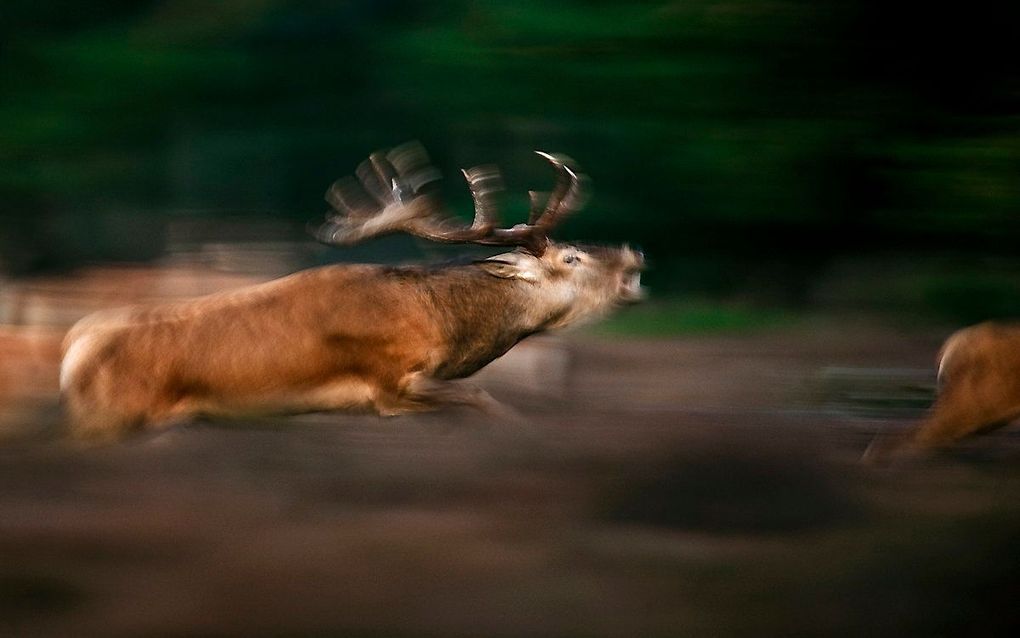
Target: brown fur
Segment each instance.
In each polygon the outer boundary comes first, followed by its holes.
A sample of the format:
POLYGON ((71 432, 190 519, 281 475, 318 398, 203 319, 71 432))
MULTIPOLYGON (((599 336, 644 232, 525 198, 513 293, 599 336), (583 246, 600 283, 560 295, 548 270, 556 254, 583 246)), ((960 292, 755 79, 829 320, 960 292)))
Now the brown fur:
POLYGON ((581 321, 637 296, 641 255, 626 248, 586 252, 574 247, 552 245, 541 258, 518 251, 475 264, 435 268, 358 265, 332 266, 305 271, 261 285, 182 302, 95 313, 75 325, 64 340, 61 383, 74 432, 89 437, 113 437, 134 429, 161 426, 199 415, 233 415, 331 410, 370 410, 385 416, 455 404, 491 406, 492 400, 478 390, 445 382, 470 375, 531 334, 581 321), (562 258, 567 254, 584 257, 568 264, 562 258))
POLYGON ((869 460, 881 460, 891 456, 926 452, 950 446, 968 437, 1000 428, 1020 417, 1020 325, 988 322, 963 329, 951 335, 941 348, 938 359, 938 395, 928 415, 907 433, 876 440, 865 455, 869 460))

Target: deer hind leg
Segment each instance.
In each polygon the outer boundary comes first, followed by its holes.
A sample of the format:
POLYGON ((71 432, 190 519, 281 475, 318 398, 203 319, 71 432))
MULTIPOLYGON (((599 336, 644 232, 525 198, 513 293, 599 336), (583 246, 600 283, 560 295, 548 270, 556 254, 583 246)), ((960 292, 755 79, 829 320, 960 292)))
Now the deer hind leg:
POLYGON ((865 460, 880 461, 896 456, 929 453, 952 445, 968 437, 1003 427, 1020 416, 1020 406, 1008 405, 996 405, 997 401, 977 402, 972 394, 949 389, 939 396, 927 417, 908 432, 877 438, 869 447, 864 456, 865 460))
POLYGON ((125 410, 87 392, 77 392, 72 390, 65 392, 64 403, 68 418, 69 432, 74 438, 95 441, 107 441, 119 439, 131 432, 141 430, 147 420, 142 412, 125 410))
POLYGON ((65 399, 70 423, 70 432, 75 438, 98 441, 114 441, 142 431, 160 431, 189 422, 196 416, 197 412, 189 402, 183 401, 174 403, 158 402, 146 402, 142 404, 133 404, 127 401, 109 401, 102 397, 82 397, 69 392, 65 399))
POLYGON ((117 371, 106 361, 83 369, 72 377, 65 378, 63 400, 69 423, 69 432, 74 438, 96 441, 113 441, 144 429, 162 429, 185 419, 190 413, 190 407, 186 404, 161 395, 151 379, 143 380, 134 375, 127 375, 117 371))
POLYGON ((919 424, 908 436, 908 443, 917 448, 930 450, 948 446, 968 437, 997 429, 1006 425, 1020 416, 1020 410, 1015 406, 980 406, 968 405, 963 401, 952 401, 951 397, 943 397, 937 402, 930 416, 919 424))
POLYGON ((97 441, 117 439, 129 432, 140 428, 144 420, 142 414, 124 410, 115 399, 117 390, 109 376, 100 366, 90 366, 87 370, 75 371, 74 376, 62 375, 62 400, 67 417, 69 434, 77 439, 97 441))

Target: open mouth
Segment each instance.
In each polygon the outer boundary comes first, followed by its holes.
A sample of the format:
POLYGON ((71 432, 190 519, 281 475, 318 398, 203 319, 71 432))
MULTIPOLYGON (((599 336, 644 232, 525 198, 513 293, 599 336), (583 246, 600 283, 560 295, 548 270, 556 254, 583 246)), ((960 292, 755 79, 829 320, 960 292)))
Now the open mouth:
POLYGON ((626 304, 635 304, 644 300, 647 295, 647 289, 641 286, 639 272, 625 279, 620 287, 619 296, 619 302, 626 304))

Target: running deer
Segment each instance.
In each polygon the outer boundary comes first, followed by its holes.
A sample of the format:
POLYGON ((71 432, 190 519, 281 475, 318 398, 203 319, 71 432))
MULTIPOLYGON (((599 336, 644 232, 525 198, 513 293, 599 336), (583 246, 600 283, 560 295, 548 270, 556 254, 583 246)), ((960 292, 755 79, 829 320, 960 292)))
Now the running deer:
POLYGON ((909 432, 884 436, 875 440, 865 453, 865 460, 882 461, 899 456, 922 453, 950 446, 969 436, 992 431, 1020 418, 1020 325, 986 322, 957 331, 944 342, 938 357, 938 395, 927 416, 909 432))
POLYGON ((475 216, 469 227, 459 223, 445 211, 433 189, 438 174, 420 145, 411 144, 371 155, 352 176, 336 181, 325 196, 334 210, 314 233, 322 243, 344 246, 389 233, 408 233, 431 241, 511 247, 510 251, 464 264, 431 266, 333 265, 303 271, 263 284, 181 302, 100 312, 80 320, 64 338, 60 382, 73 433, 84 437, 113 438, 135 430, 160 428, 198 416, 235 416, 323 411, 365 411, 391 416, 461 404, 496 411, 499 405, 481 389, 454 381, 476 372, 528 336, 594 319, 618 306, 641 300, 642 253, 626 246, 612 248, 556 243, 548 237, 554 226, 583 205, 586 179, 566 156, 538 152, 554 169, 558 180, 548 197, 532 192, 529 221, 506 228, 500 226, 494 199, 501 186, 499 170, 489 165, 463 171, 474 200, 475 216))

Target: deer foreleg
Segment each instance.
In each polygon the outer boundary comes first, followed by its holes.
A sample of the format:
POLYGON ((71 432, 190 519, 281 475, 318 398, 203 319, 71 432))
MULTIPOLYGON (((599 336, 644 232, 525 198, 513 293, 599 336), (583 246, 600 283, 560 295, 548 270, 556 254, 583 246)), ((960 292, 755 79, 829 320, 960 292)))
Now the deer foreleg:
POLYGON ((495 399, 483 389, 468 383, 440 380, 420 374, 414 374, 403 386, 399 393, 377 403, 377 410, 382 415, 387 416, 436 410, 446 407, 463 406, 471 407, 491 416, 502 418, 517 418, 517 412, 495 399))

